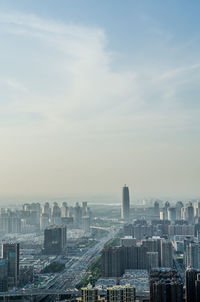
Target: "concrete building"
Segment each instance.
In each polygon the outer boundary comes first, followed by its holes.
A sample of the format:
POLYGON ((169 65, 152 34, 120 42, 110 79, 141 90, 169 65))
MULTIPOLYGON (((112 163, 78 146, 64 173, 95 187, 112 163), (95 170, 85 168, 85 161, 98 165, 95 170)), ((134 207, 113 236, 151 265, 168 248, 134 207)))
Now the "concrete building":
POLYGON ((118 286, 108 287, 107 290, 107 302, 132 302, 136 301, 136 292, 134 287, 129 285, 120 286, 120 285, 118 286))
POLYGON ((123 238, 121 238, 121 246, 127 247, 136 246, 136 239, 131 236, 126 236, 123 238))
POLYGON ((55 226, 50 226, 45 229, 44 234, 44 248, 43 253, 47 255, 58 255, 62 254, 66 246, 67 234, 67 230, 65 225, 57 226, 53 225, 55 226))
POLYGON ((150 273, 149 277, 150 287, 150 302, 183 302, 183 284, 180 279, 179 276, 175 270, 166 268, 162 268, 158 269, 153 269, 150 273))
POLYGON ((183 209, 182 216, 183 214, 183 219, 187 221, 188 221, 189 224, 194 224, 194 208, 191 202, 187 203, 183 209))
POLYGON ((199 271, 191 267, 188 267, 186 271, 186 302, 199 302, 200 300, 200 294, 199 290, 200 282, 199 284, 200 278, 199 271))
POLYGON ((176 208, 174 207, 169 207, 167 211, 168 213, 168 220, 172 222, 174 222, 176 219, 176 208))
POLYGON ((158 268, 159 266, 158 256, 158 252, 147 252, 147 264, 149 272, 152 268, 158 268))
POLYGON ((119 277, 123 274, 125 265, 124 262, 124 248, 120 247, 113 247, 107 246, 109 247, 105 247, 102 252, 102 277, 119 277))
POLYGON ((89 285, 86 287, 81 289, 81 297, 76 299, 76 301, 83 302, 97 302, 102 301, 102 302, 106 300, 104 298, 100 298, 98 294, 98 289, 96 288, 94 288, 90 285, 89 285))
POLYGON ((181 220, 182 219, 181 214, 182 209, 183 207, 183 203, 180 201, 179 200, 176 204, 176 220, 181 220))
POLYGON ((195 242, 189 242, 186 244, 185 257, 185 264, 188 268, 190 266, 196 269, 200 269, 200 244, 195 242))

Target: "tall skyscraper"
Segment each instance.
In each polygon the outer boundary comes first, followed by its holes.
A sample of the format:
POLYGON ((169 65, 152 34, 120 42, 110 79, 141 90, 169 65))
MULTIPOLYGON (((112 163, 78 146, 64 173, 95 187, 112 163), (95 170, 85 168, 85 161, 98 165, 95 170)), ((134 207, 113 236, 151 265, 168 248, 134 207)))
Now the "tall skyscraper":
POLYGON ((125 220, 126 221, 130 220, 129 219, 130 209, 130 202, 129 193, 129 189, 126 185, 123 187, 122 196, 122 203, 121 214, 121 218, 125 220))
POLYGON ((18 285, 19 279, 19 244, 17 243, 9 244, 11 243, 7 243, 2 245, 3 252, 2 250, 3 259, 5 259, 7 266, 7 272, 8 288, 16 287, 18 285))

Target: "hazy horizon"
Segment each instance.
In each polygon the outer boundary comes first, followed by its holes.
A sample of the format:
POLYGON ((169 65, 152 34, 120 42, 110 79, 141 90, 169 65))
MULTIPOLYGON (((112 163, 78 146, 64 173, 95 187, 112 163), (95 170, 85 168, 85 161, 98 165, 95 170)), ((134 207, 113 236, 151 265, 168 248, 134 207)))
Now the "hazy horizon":
POLYGON ((13 202, 17 202, 18 197, 33 199, 37 197, 76 196, 98 199, 102 196, 121 198, 121 187, 127 182, 134 201, 134 196, 170 196, 185 197, 200 196, 199 182, 200 176, 200 139, 199 102, 200 58, 199 15, 200 3, 192 1, 168 1, 164 3, 156 0, 144 1, 129 1, 107 0, 98 1, 87 0, 67 1, 40 0, 21 1, 1 0, 0 5, 0 40, 1 46, 0 67, 0 97, 1 105, 0 124, 1 146, 1 162, 0 177, 1 181, 0 200, 13 198, 13 202))

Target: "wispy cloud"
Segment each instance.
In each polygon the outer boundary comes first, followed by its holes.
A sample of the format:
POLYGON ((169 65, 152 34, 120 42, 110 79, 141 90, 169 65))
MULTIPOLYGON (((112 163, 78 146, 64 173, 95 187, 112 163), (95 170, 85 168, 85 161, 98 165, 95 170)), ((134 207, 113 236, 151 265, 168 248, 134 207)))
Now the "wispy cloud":
MULTIPOLYGON (((180 79, 184 82, 187 78, 187 72, 194 71, 199 77, 199 62, 188 66, 181 66, 163 71, 135 69, 131 65, 129 70, 123 71, 118 68, 112 69, 112 64, 115 59, 114 55, 107 47, 107 36, 103 29, 71 24, 60 23, 53 20, 46 20, 33 15, 27 15, 18 13, 6 14, 0 13, 1 32, 7 32, 7 39, 15 37, 18 47, 11 52, 14 59, 20 62, 20 72, 18 72, 19 64, 10 75, 0 74, 0 78, 8 86, 10 91, 18 91, 14 98, 13 110, 37 113, 46 120, 46 128, 43 121, 44 130, 48 131, 48 123, 55 126, 58 132, 65 128, 72 129, 79 128, 79 123, 87 125, 86 120, 93 121, 97 118, 104 123, 105 129, 115 127, 120 117, 121 123, 117 126, 125 131, 128 118, 137 123, 129 123, 129 127, 134 131, 136 124, 145 126, 141 128, 143 132, 148 120, 148 128, 152 126, 156 118, 162 122, 158 117, 169 113, 168 121, 169 129, 171 129, 171 123, 179 123, 180 119, 171 117, 176 113, 177 106, 182 111, 179 100, 182 96, 180 84, 176 87, 177 83, 180 79), (139 116, 141 121, 137 122, 139 116)), ((4 106, 13 94, 2 89, 4 106)), ((4 53, 5 58, 9 65, 9 57, 4 53)))

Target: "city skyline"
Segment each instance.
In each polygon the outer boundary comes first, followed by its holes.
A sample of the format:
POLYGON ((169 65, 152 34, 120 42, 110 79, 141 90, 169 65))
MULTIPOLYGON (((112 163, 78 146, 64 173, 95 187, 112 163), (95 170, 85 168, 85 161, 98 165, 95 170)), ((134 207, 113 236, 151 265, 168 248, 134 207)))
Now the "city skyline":
POLYGON ((115 0, 96 2, 89 0, 83 1, 59 1, 45 0, 18 1, 2 0, 0 4, 0 41, 1 45, 0 70, 1 121, 0 125, 1 145, 1 168, 0 172, 1 184, 0 200, 10 198, 15 201, 25 198, 71 196, 97 196, 109 196, 114 199, 117 195, 120 201, 122 184, 127 183, 134 196, 158 196, 199 197, 200 152, 199 135, 199 81, 200 73, 199 12, 200 4, 193 1, 170 1, 163 3, 153 0, 147 2, 131 1, 124 2, 115 0))

